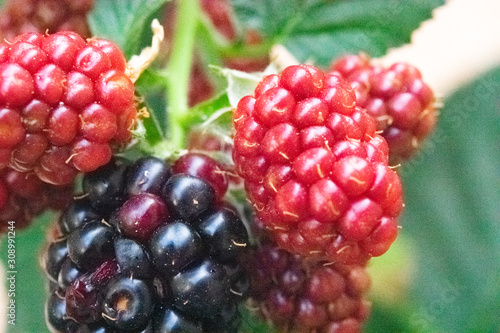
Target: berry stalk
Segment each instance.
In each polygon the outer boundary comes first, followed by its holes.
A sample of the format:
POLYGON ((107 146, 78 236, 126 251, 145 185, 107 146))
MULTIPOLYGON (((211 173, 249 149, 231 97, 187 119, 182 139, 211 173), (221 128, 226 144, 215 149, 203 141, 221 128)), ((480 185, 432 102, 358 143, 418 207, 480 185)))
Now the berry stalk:
POLYGON ((192 51, 194 47, 196 28, 198 21, 200 8, 197 0, 184 0, 178 2, 176 27, 168 69, 167 85, 168 89, 167 97, 168 99, 168 110, 169 114, 167 127, 169 130, 171 140, 174 145, 179 148, 183 146, 185 135, 185 131, 182 127, 181 119, 188 110, 188 89, 189 77, 192 60, 192 51))

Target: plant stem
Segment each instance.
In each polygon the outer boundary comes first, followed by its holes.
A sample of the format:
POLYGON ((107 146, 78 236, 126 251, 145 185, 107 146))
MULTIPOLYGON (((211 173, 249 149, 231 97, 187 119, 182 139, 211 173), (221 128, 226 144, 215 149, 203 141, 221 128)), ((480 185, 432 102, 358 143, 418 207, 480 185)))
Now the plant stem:
POLYGON ((167 84, 168 90, 167 94, 168 100, 168 108, 167 127, 169 131, 170 138, 175 147, 182 148, 184 144, 185 134, 185 130, 182 125, 181 120, 188 111, 188 92, 189 78, 192 61, 192 56, 194 45, 197 25, 199 18, 199 0, 181 0, 177 2, 177 17, 171 54, 168 65, 168 75, 167 84))

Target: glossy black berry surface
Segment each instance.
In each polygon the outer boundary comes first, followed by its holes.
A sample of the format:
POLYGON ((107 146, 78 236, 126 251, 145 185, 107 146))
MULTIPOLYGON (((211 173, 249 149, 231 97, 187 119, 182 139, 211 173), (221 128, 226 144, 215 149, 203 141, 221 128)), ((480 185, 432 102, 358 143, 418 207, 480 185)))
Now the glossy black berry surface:
POLYGON ((127 178, 125 182, 126 191, 128 195, 135 195, 144 192, 159 194, 162 187, 171 176, 172 172, 171 167, 161 159, 154 157, 143 157, 134 162, 128 170, 127 174, 127 178))
POLYGON ((120 274, 108 282, 104 291, 103 310, 103 316, 108 325, 118 330, 128 331, 135 330, 142 330, 148 325, 153 308, 153 298, 151 289, 147 282, 143 280, 135 279, 125 275, 120 274))
POLYGON ((175 221, 162 226, 155 231, 151 238, 149 246, 153 262, 157 270, 166 275, 170 276, 181 270, 189 264, 201 258, 205 255, 202 240, 198 233, 191 227, 182 221, 175 221))
POLYGON ((66 258, 60 269, 58 273, 57 279, 57 283, 60 288, 65 288, 69 286, 75 280, 79 277, 84 274, 84 271, 79 268, 70 258, 66 258))
POLYGON ((189 268, 177 274, 171 281, 172 292, 175 306, 182 309, 195 316, 203 318, 209 318, 216 315, 225 308, 226 304, 230 303, 231 299, 230 290, 230 281, 223 267, 219 264, 211 260, 206 260, 197 265, 189 268))
POLYGON ((59 226, 61 231, 65 234, 69 233, 83 224, 90 221, 100 221, 100 215, 94 211, 88 198, 84 197, 80 197, 73 200, 69 207, 64 211, 59 220, 59 226))
POLYGON ((82 184, 83 193, 75 195, 75 199, 57 222, 64 237, 53 241, 47 246, 42 263, 50 283, 50 289, 60 291, 58 299, 53 296, 47 306, 47 320, 62 328, 59 332, 129 332, 140 333, 163 332, 236 332, 241 320, 237 306, 247 298, 249 280, 238 259, 249 243, 246 227, 231 205, 223 201, 221 196, 225 191, 221 176, 210 175, 209 170, 220 170, 216 162, 207 157, 187 156, 174 169, 167 163, 155 157, 144 157, 134 162, 116 160, 84 177, 82 184))
POLYGON ((65 295, 61 296, 57 291, 53 291, 49 296, 45 305, 45 313, 46 323, 48 327, 51 331, 66 331, 67 327, 72 321, 66 317, 66 304, 64 296, 65 295))
POLYGON ((127 168, 124 160, 120 159, 115 159, 110 163, 97 169, 95 171, 85 174, 82 181, 83 189, 87 196, 90 202, 92 207, 102 215, 107 215, 122 203, 124 199, 124 192, 125 188, 124 183, 124 178, 127 168))
POLYGON ((149 278, 153 275, 152 266, 146 248, 133 240, 121 237, 117 237, 114 241, 114 247, 116 256, 116 260, 122 274, 139 278, 149 278))
POLYGON ((162 332, 181 333, 203 333, 202 326, 200 322, 183 314, 174 308, 163 305, 158 308, 155 312, 153 323, 153 331, 151 332, 158 333, 162 332))
POLYGON ((68 252, 71 259, 77 266, 83 269, 91 270, 95 268, 103 262, 113 257, 114 253, 113 239, 115 235, 114 231, 107 225, 96 221, 92 221, 83 225, 79 228, 71 232, 67 240, 68 252))
POLYGON ((66 243, 66 239, 61 239, 55 241, 49 245, 46 252, 43 263, 45 271, 48 277, 53 281, 57 281, 59 272, 64 262, 68 255, 68 249, 66 243))
POLYGON ((216 200, 215 191, 207 182, 195 177, 178 174, 171 177, 162 190, 162 196, 173 216, 189 223, 195 224, 200 217, 214 208, 216 200))
POLYGON ((203 218, 197 229, 205 242, 210 253, 210 255, 218 259, 222 262, 229 261, 236 258, 237 255, 247 246, 248 238, 247 230, 237 215, 233 210, 226 208, 222 208, 203 218))

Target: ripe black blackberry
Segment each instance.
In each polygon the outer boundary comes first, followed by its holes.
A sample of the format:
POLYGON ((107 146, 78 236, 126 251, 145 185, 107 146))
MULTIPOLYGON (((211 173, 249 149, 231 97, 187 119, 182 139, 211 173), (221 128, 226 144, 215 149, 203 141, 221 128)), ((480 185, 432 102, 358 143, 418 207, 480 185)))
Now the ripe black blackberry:
POLYGON ((249 283, 239 260, 248 242, 247 230, 235 211, 222 200, 225 191, 216 178, 205 180, 192 175, 203 177, 203 170, 190 165, 190 160, 213 166, 214 160, 186 157, 173 168, 155 157, 144 157, 132 163, 119 159, 85 176, 83 180, 83 194, 74 200, 58 221, 58 228, 63 236, 51 242, 42 256, 42 265, 51 284, 51 294, 46 305, 46 318, 49 329, 54 332, 88 328, 125 332, 165 332, 169 331, 210 332, 236 332, 240 319, 238 305, 246 296, 249 283))

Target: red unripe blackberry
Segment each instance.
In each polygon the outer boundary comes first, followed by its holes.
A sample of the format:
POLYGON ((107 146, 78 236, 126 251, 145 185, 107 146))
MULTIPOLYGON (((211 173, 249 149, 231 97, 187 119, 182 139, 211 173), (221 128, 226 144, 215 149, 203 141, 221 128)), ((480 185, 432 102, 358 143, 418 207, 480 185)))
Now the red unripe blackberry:
POLYGON ((303 333, 324 332, 361 332, 363 325, 367 320, 371 311, 371 305, 366 297, 371 285, 371 280, 364 267, 355 265, 351 266, 325 263, 306 259, 283 250, 273 243, 267 243, 254 249, 245 264, 250 276, 250 298, 257 315, 271 323, 277 332, 299 332, 303 333))
POLYGON ((71 201, 74 186, 70 185, 57 186, 42 182, 34 173, 22 173, 10 168, 4 168, 0 173, 0 233, 5 232, 9 226, 8 221, 15 221, 15 225, 16 229, 21 229, 28 226, 33 219, 47 209, 60 210, 64 210, 71 201))
POLYGON ((125 74, 126 62, 118 47, 109 41, 97 39, 84 40, 74 32, 61 32, 50 35, 31 33, 23 34, 6 43, 0 45, 0 113, 0 166, 7 165, 16 170, 23 172, 32 170, 45 182, 58 185, 71 183, 78 172, 90 172, 109 162, 114 149, 127 143, 130 139, 137 112, 134 100, 134 85, 125 74))
POLYGON ((377 129, 389 144, 389 156, 390 162, 395 164, 407 160, 417 152, 422 143, 433 131, 436 123, 437 113, 434 106, 435 100, 434 94, 430 87, 423 81, 420 71, 414 66, 404 63, 396 63, 387 68, 372 64, 369 57, 365 55, 347 55, 336 60, 330 67, 333 72, 341 75, 349 82, 356 92, 358 105, 365 108, 367 112, 377 120, 377 129))
POLYGON ((229 40, 234 40, 236 37, 236 33, 232 18, 232 11, 230 2, 226 0, 200 0, 200 4, 203 11, 208 17, 211 21, 214 26, 218 31, 222 35, 229 40))
POLYGON ((87 13, 92 9, 94 0, 6 0, 0 13, 0 38, 8 40, 22 33, 31 32, 45 33, 47 31, 50 33, 69 30, 77 33, 84 37, 89 37, 91 36, 86 17, 87 13))
POLYGON ((245 181, 245 189, 257 215, 271 232, 278 244, 288 251, 306 256, 313 256, 334 262, 363 263, 373 256, 379 256, 387 250, 397 236, 397 218, 403 206, 401 183, 396 173, 388 167, 387 142, 375 132, 376 126, 374 119, 356 105, 355 93, 346 80, 335 74, 325 75, 320 69, 306 65, 289 66, 279 75, 268 75, 255 88, 254 96, 246 96, 241 99, 234 113, 234 124, 235 128, 233 158, 237 172, 245 181))

